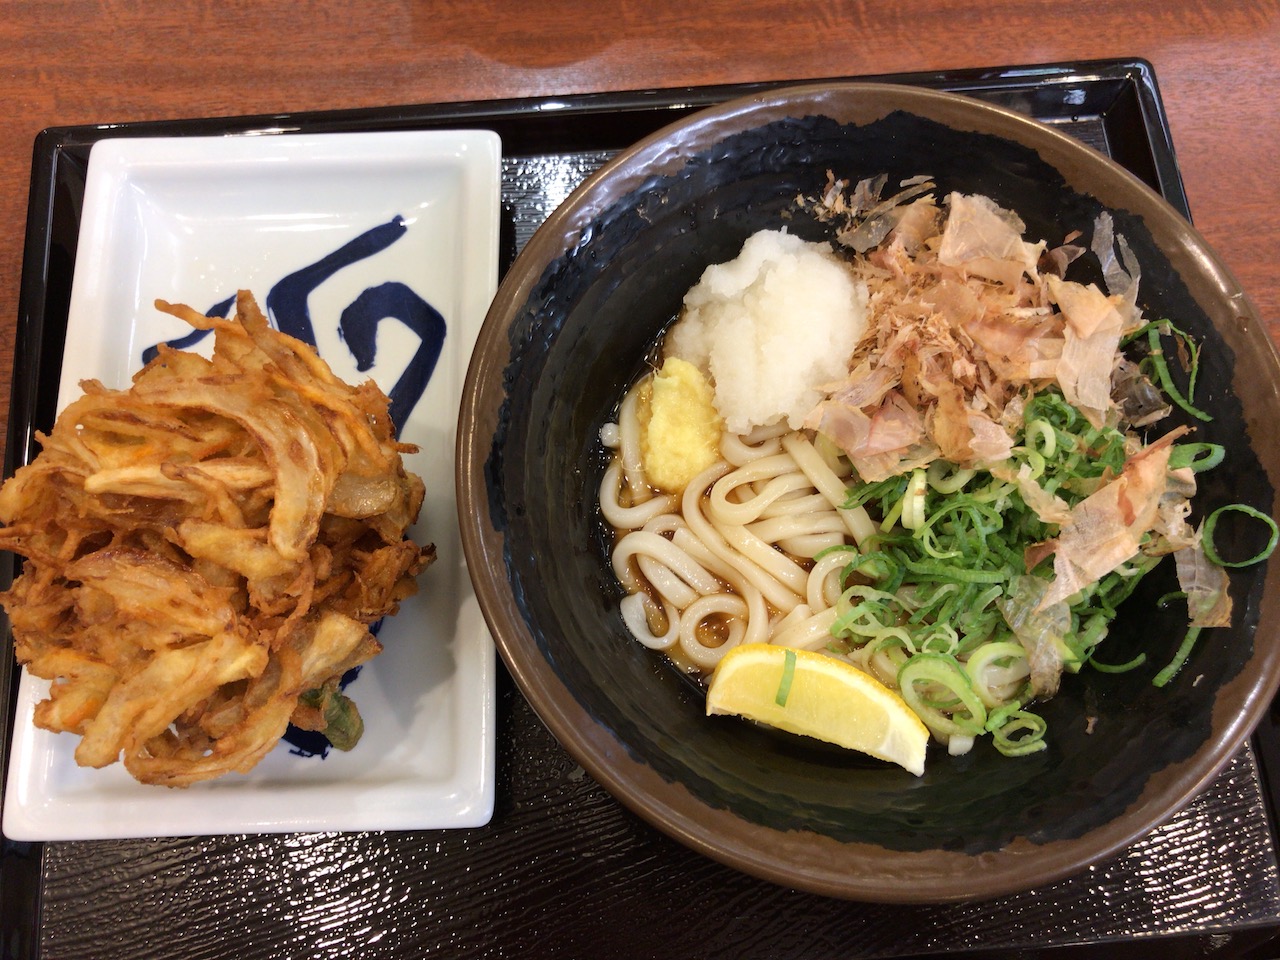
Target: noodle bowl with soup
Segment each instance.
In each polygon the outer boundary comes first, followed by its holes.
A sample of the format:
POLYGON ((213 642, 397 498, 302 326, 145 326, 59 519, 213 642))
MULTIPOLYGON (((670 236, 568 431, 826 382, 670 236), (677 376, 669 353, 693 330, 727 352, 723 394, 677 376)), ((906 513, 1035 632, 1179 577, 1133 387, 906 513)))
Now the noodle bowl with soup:
MULTIPOLYGON (((1061 880, 1122 847, 1173 814, 1241 747, 1279 681, 1272 560, 1229 570, 1230 626, 1209 628, 1187 649, 1189 605, 1166 594, 1194 593, 1215 617, 1211 577, 1179 584, 1176 555, 1200 559, 1190 545, 1149 569, 1142 551, 1095 575, 1089 541, 1049 531, 1046 516, 1075 509, 1124 475, 1140 520, 1165 501, 1158 534, 1170 543, 1224 505, 1271 513, 1280 452, 1253 442, 1246 424, 1280 420, 1279 366, 1262 324, 1236 321, 1246 300, 1191 228, 1148 188, 1080 143, 1023 117, 961 97, 893 86, 831 84, 783 90, 700 112, 623 152, 588 179, 528 242, 502 283, 472 357, 459 434, 460 519, 469 570, 498 647, 519 689, 572 756, 619 801, 684 844, 736 868, 801 890, 865 900, 927 902, 997 895, 1061 880), (824 678, 854 688, 844 670, 875 680, 928 725, 928 762, 916 770, 732 717, 707 717, 719 670, 742 650, 777 654, 766 700, 800 704, 815 659, 839 665, 824 678), (932 312, 963 319, 913 328, 885 324, 890 291, 905 281, 919 302, 957 196, 968 221, 1005 223, 1005 249, 928 292, 932 312), (1093 342, 1068 344, 1063 314, 1093 307, 1072 337, 1131 338, 1119 414, 1099 401, 1093 342), (736 329, 730 302, 801 302, 830 321, 736 329), (983 285, 1020 327, 974 319, 971 283, 983 285), (1176 404, 1162 419, 1146 383, 1165 396, 1157 356, 1202 421, 1176 404), (874 222, 857 186, 881 178, 892 217, 874 222), (1017 577, 995 567, 1015 564, 996 521, 1022 524, 1017 577), (1199 388, 1188 393, 1180 349, 1196 344, 1199 388), (1081 619, 1074 595, 1084 590, 1100 607, 1081 619), (718 373, 717 347, 728 345, 735 374, 718 373), (1070 437, 1086 437, 1089 457, 1075 457, 1070 437), (793 270, 802 292, 772 284, 793 270), (1055 538, 1052 554, 1024 555, 1055 538)), ((1219 516, 1213 540, 1221 560, 1247 560, 1267 545, 1265 523, 1234 509, 1219 516)))

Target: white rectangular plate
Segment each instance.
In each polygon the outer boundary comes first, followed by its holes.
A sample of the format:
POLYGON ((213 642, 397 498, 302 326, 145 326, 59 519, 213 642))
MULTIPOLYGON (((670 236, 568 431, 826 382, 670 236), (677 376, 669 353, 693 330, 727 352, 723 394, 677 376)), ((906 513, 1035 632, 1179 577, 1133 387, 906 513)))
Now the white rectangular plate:
MULTIPOLYGON (((118 763, 99 770, 77 767, 72 755, 79 738, 35 729, 32 712, 49 685, 24 672, 20 685, 3 818, 3 833, 21 841, 333 830, 424 829, 483 825, 492 815, 494 787, 494 651, 466 573, 456 518, 454 462, 457 416, 470 352, 497 283, 501 142, 491 131, 407 132, 102 140, 91 151, 69 316, 58 409, 80 394, 79 380, 96 377, 110 387, 127 387, 147 347, 192 333, 183 323, 154 309, 157 297, 208 311, 242 288, 251 290, 265 309, 274 290, 280 314, 308 313, 318 349, 337 375, 354 384, 371 376, 386 392, 411 373, 428 340, 399 319, 421 308, 372 318, 376 349, 373 365, 362 372, 338 328, 342 311, 371 289, 398 290, 402 303, 429 303, 444 321, 445 336, 435 371, 401 429, 401 439, 421 447, 405 464, 425 480, 426 498, 414 539, 436 544, 439 559, 420 577, 419 592, 381 626, 382 654, 366 665, 347 689, 365 720, 365 734, 353 751, 304 756, 283 742, 252 771, 178 790, 139 784, 118 763)), ((209 339, 190 348, 207 353, 209 339)))

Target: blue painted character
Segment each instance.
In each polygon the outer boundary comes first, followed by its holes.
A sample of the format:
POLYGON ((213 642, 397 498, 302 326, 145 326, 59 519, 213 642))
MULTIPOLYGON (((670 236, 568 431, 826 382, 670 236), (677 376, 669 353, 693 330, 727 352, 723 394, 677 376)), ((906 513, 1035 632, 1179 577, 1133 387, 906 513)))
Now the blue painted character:
MULTIPOLYGON (((365 289, 340 315, 339 332, 356 361, 358 370, 365 373, 375 365, 377 328, 384 319, 397 319, 419 336, 420 344, 407 367, 388 393, 391 402, 390 416, 398 434, 426 389, 439 358, 447 331, 445 320, 436 309, 405 284, 393 281, 365 289)), ((279 330, 315 346, 316 340, 308 302, 312 291, 339 271, 377 254, 402 237, 408 228, 400 215, 389 222, 370 229, 323 258, 284 277, 271 288, 266 299, 266 313, 279 330)), ((210 331, 197 330, 167 343, 168 347, 187 348, 201 341, 210 331)), ((227 317, 235 302, 233 295, 205 311, 208 316, 227 317)), ((142 360, 144 364, 156 357, 156 345, 143 350, 142 360)))

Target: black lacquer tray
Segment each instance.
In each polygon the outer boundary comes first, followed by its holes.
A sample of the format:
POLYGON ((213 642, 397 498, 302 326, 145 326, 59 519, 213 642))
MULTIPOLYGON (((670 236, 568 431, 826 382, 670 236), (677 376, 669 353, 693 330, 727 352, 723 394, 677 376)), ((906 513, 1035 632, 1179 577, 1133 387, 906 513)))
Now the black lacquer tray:
MULTIPOLYGON (((1280 933, 1280 884, 1268 777, 1280 768, 1270 721, 1188 808, 1117 857, 1051 887, 980 903, 917 908, 856 904, 789 891, 742 875, 684 849, 631 815, 588 777, 548 733, 500 668, 498 686, 496 810, 490 825, 475 829, 394 833, 301 834, 30 844, 0 838, 0 953, 5 958, 190 958, 379 957, 808 958, 1099 956, 1271 957, 1280 933)), ((503 137, 503 265, 577 183, 619 149, 700 107, 776 83, 349 111, 47 129, 35 142, 5 467, 6 476, 34 455, 33 434, 52 423, 88 157, 92 143, 107 137, 208 135, 248 131, 310 132, 485 127, 503 137)), ((1154 74, 1144 61, 1109 61, 857 78, 914 84, 966 93, 1050 122, 1116 159, 1190 216, 1154 74)), ((7 761, 17 677, 7 631, 0 661, 0 729, 7 761)))

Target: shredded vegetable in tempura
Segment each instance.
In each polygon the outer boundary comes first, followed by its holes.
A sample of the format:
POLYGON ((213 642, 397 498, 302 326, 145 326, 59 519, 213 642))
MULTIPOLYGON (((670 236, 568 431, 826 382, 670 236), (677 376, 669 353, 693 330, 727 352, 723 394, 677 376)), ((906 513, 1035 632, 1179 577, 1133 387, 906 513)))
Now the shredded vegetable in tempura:
POLYGON ((618 453, 600 489, 603 514, 618 534, 613 565, 623 589, 622 616, 635 637, 689 670, 709 675, 729 649, 750 642, 802 647, 848 661, 897 691, 950 753, 964 753, 984 734, 1007 756, 1044 749, 1046 725, 1031 706, 1056 694, 1065 671, 1137 669, 1146 659, 1107 663, 1104 642, 1118 606, 1165 556, 1172 553, 1188 614, 1188 640, 1152 682, 1162 685, 1182 666, 1200 630, 1231 622, 1227 572, 1212 545, 1212 525, 1224 510, 1242 511, 1270 528, 1270 543, 1251 563, 1269 556, 1279 535, 1272 519, 1242 504, 1220 508, 1197 530, 1189 521, 1197 474, 1223 460, 1222 447, 1193 441, 1189 427, 1163 425, 1176 405, 1194 422, 1209 419, 1194 403, 1196 343, 1166 320, 1141 314, 1137 259, 1104 213, 1088 238, 1067 235, 1057 246, 1027 238, 1021 218, 984 196, 938 195, 929 178, 912 178, 885 199, 886 177, 849 185, 830 176, 823 194, 798 203, 835 230, 835 247, 766 231, 752 237, 739 260, 709 268, 664 342, 661 356, 696 366, 716 409, 698 414, 702 427, 721 418, 720 458, 678 489, 656 489, 645 474, 650 451, 677 458, 683 430, 656 429, 648 377, 632 389, 602 440, 618 453), (840 313, 805 309, 792 319, 770 303, 824 303, 811 284, 835 262, 842 269, 840 313), (1069 277, 1081 257, 1092 257, 1102 286, 1069 277), (1165 358, 1168 344, 1187 362, 1175 379, 1165 358), (782 390, 760 380, 780 369, 795 379, 782 390), (758 401, 774 394, 787 399, 771 416, 758 401), (807 398, 807 414, 796 416, 796 398, 807 398))
POLYGON ((415 576, 433 562, 436 549, 407 537, 424 500, 424 482, 405 467, 402 455, 417 449, 396 440, 385 394, 371 381, 354 387, 339 380, 311 346, 272 328, 248 291, 239 291, 234 318, 225 321, 157 300, 156 308, 215 334, 212 357, 166 347, 121 390, 88 379, 47 435, 38 434, 42 452, 0 487, 0 547, 26 557, 21 576, 0 597, 11 619, 17 657, 32 675, 50 681, 48 693, 33 709, 36 727, 79 736, 74 755, 80 766, 102 768, 119 761, 141 783, 180 787, 253 768, 278 742, 290 724, 323 734, 337 749, 352 749, 364 730, 359 710, 342 691, 343 676, 382 651, 371 627, 417 590, 415 576))

